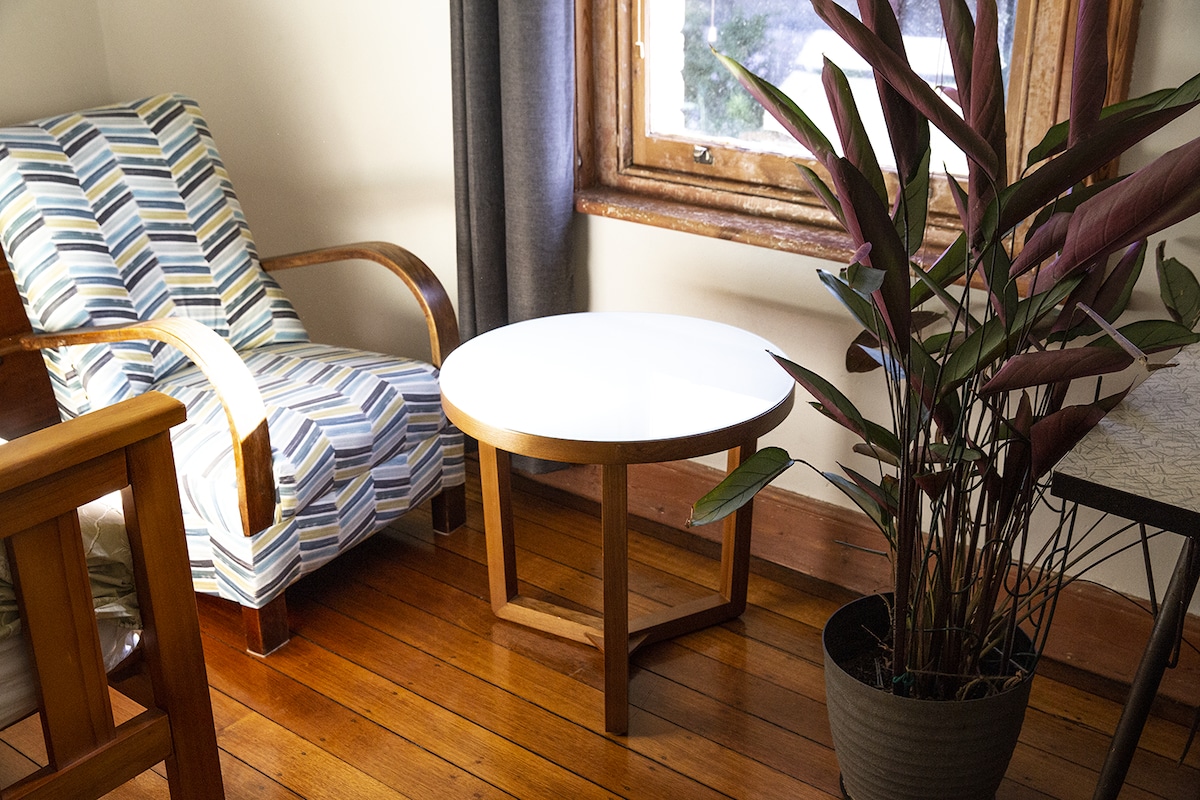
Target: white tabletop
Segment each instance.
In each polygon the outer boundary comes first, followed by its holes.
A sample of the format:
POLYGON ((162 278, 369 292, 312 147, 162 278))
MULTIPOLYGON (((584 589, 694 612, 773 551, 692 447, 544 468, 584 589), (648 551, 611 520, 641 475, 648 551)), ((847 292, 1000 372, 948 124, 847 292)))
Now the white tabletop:
POLYGON ((738 425, 769 412, 788 399, 795 383, 769 354, 781 352, 765 339, 731 326, 694 318, 650 313, 592 312, 540 318, 510 325, 476 336, 453 351, 442 365, 440 380, 443 398, 456 409, 489 427, 533 436, 584 442, 642 442, 689 437, 738 425))
MULTIPOLYGON (((1155 371, 1089 432, 1055 467, 1055 493, 1133 519, 1179 530, 1170 511, 1179 511, 1183 520, 1200 518, 1200 347, 1185 348, 1173 360, 1176 366, 1155 371), (1083 494, 1090 487, 1100 494, 1083 494)), ((1179 532, 1194 533, 1194 527, 1179 532)))

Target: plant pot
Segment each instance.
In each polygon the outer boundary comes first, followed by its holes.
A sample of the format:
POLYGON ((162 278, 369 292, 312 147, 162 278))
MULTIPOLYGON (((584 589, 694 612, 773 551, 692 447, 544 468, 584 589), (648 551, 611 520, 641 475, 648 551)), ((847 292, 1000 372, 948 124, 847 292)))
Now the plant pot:
POLYGON ((887 601, 882 595, 864 597, 840 608, 826 623, 823 634, 827 706, 834 745, 846 795, 854 800, 992 800, 1003 778, 1019 737, 1029 697, 1032 676, 1007 690, 985 698, 968 700, 921 700, 896 696, 855 679, 843 666, 887 636, 890 626, 887 601))

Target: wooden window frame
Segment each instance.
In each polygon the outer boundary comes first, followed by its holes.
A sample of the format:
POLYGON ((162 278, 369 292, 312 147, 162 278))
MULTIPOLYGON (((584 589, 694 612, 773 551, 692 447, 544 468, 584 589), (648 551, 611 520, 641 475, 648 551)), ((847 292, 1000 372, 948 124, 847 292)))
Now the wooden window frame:
MULTIPOLYGON (((854 251, 848 237, 811 191, 793 180, 791 186, 747 182, 672 168, 671 158, 692 160, 691 144, 674 142, 679 151, 654 166, 639 165, 634 158, 634 104, 639 101, 639 64, 633 50, 638 0, 576 0, 577 176, 576 207, 579 211, 839 261, 844 260, 854 251)), ((1078 0, 1021 0, 1015 25, 1014 50, 1009 86, 1008 119, 1025 121, 1009 130, 1010 161, 1017 169, 1051 124, 1064 118, 1069 105, 1069 77, 1078 0)), ((1110 0, 1109 42, 1110 70, 1107 103, 1127 98, 1141 0, 1110 0)), ((943 181, 934 180, 929 227, 925 238, 931 255, 955 239, 961 228, 943 181)), ((791 159, 782 159, 796 173, 791 159)))

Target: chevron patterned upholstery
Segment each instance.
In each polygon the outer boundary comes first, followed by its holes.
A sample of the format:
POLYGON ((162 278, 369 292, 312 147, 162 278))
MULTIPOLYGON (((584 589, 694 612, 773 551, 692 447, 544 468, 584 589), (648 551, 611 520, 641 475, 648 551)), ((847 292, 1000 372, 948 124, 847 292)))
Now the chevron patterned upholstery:
POLYGON ((207 379, 175 347, 151 341, 68 347, 45 353, 61 414, 70 418, 152 389, 175 397, 187 405, 188 421, 172 431, 195 587, 257 609, 279 596, 290 583, 386 525, 413 505, 464 480, 462 437, 442 415, 436 369, 422 362, 311 343, 293 307, 262 267, 241 209, 197 103, 175 94, 0 129, 0 236, 34 332, 50 332, 173 316, 191 317, 219 334, 238 352, 254 376, 267 409, 277 490, 275 525, 249 538, 241 530, 231 438, 222 406, 207 379))

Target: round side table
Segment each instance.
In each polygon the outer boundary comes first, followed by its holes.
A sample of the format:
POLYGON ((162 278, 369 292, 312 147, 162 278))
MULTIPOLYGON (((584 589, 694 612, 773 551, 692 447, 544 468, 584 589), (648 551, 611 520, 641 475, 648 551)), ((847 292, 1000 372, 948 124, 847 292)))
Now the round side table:
POLYGON ((479 442, 491 604, 500 618, 597 646, 605 655, 605 730, 618 734, 628 731, 628 655, 644 644, 669 638, 739 616, 745 610, 750 556, 751 504, 725 520, 719 591, 714 595, 632 620, 628 617, 627 465, 686 459, 727 450, 730 470, 755 451, 757 438, 776 427, 792 409, 794 381, 770 356, 779 350, 762 338, 725 324, 674 315, 605 312, 561 315, 512 324, 474 337, 453 351, 442 364, 440 379, 443 404, 450 421, 479 442), (553 461, 602 465, 603 616, 599 617, 518 595, 509 462, 512 453, 553 461))

